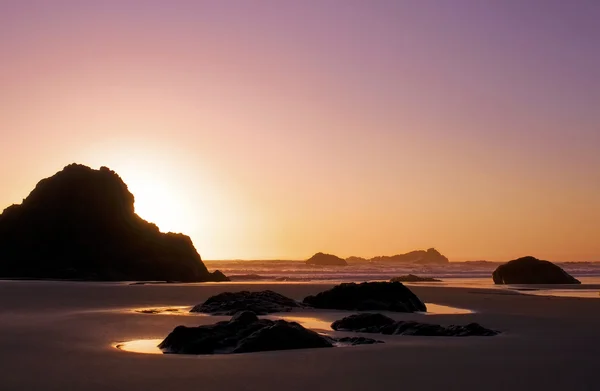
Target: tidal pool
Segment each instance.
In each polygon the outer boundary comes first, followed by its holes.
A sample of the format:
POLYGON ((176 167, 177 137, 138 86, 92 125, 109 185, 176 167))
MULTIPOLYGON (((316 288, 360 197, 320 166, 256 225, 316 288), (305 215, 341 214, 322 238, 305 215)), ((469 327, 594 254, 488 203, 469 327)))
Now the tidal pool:
POLYGON ((157 347, 162 341, 162 339, 138 339, 140 340, 135 340, 117 343, 113 345, 117 349, 128 352, 140 353, 149 354, 165 354, 162 350, 157 347))

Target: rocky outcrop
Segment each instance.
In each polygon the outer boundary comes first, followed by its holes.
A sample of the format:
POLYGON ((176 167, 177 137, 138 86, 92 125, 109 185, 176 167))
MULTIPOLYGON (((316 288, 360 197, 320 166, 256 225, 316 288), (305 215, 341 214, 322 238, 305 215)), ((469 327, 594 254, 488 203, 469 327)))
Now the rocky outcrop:
POLYGON ((314 296, 308 296, 303 301, 304 304, 317 308, 347 310, 381 310, 401 312, 407 312, 426 311, 426 306, 412 291, 401 283, 397 282, 366 282, 361 284, 351 283, 344 283, 336 286, 329 290, 320 293, 314 296))
POLYGON ((444 326, 433 324, 410 321, 396 321, 386 316, 376 313, 361 313, 363 314, 352 315, 336 321, 332 323, 331 327, 335 330, 340 331, 349 331, 367 333, 376 333, 390 335, 432 336, 454 336, 458 337, 473 336, 493 336, 500 333, 497 331, 488 329, 483 327, 477 323, 472 323, 465 325, 456 325, 444 326))
POLYGON ((542 260, 529 256, 508 262, 500 266, 493 272, 492 277, 495 284, 580 284, 580 281, 576 279, 566 272, 560 267, 548 261, 542 260))
POLYGON ((343 259, 331 254, 327 254, 320 252, 314 255, 305 262, 308 265, 331 266, 347 266, 347 262, 343 259))
POLYGON ((390 279, 390 282, 441 282, 441 280, 433 278, 427 277, 422 277, 411 274, 400 276, 390 279))
POLYGON ((188 236, 171 233, 161 233, 156 225, 147 222, 134 213, 134 198, 123 181, 116 173, 105 167, 95 170, 85 166, 73 164, 51 177, 40 181, 22 204, 9 206, 0 216, 0 278, 45 278, 52 279, 181 281, 186 282, 223 281, 228 279, 220 272, 209 273, 188 236))
POLYGON ((207 313, 215 315, 233 315, 239 312, 246 311, 251 311, 257 314, 262 315, 279 312, 288 312, 295 308, 301 307, 301 304, 294 300, 277 293, 269 290, 253 292, 248 291, 230 292, 224 292, 208 298, 204 303, 199 304, 192 308, 190 312, 196 312, 207 313))
POLYGON ((215 270, 214 272, 210 273, 210 281, 216 282, 220 282, 229 281, 231 280, 224 274, 219 270, 215 270))
POLYGON ((395 325, 396 321, 384 315, 377 313, 360 313, 362 314, 351 315, 339 320, 337 320, 330 325, 333 330, 347 331, 370 332, 379 332, 379 330, 385 326, 395 325))
POLYGON ((252 312, 247 311, 239 313, 230 320, 214 324, 195 327, 178 326, 159 344, 159 348, 166 353, 189 354, 207 354, 240 353, 311 348, 323 348, 334 347, 329 339, 303 327, 298 323, 279 320, 275 321, 266 319, 260 319, 252 312))
POLYGON ((375 257, 370 259, 371 262, 379 262, 402 263, 425 265, 434 264, 445 264, 449 263, 449 259, 433 248, 431 248, 426 251, 422 250, 413 251, 408 253, 391 256, 383 256, 375 257))

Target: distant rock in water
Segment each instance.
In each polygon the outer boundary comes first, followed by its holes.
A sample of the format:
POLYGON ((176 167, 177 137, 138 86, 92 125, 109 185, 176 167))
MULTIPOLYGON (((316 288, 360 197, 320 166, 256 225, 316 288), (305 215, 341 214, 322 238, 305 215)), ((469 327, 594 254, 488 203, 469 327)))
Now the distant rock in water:
POLYGON ((166 353, 189 354, 206 354, 241 353, 311 348, 329 348, 333 346, 329 338, 322 336, 315 332, 307 329, 297 323, 280 320, 275 321, 266 319, 259 319, 253 312, 245 311, 237 314, 229 321, 219 322, 215 324, 195 327, 178 326, 157 346, 166 353))
POLYGON ((105 167, 95 170, 85 166, 73 164, 51 177, 40 181, 22 204, 9 206, 0 216, 0 278, 35 278, 101 280, 106 281, 126 280, 199 282, 229 280, 220 272, 209 273, 188 236, 171 233, 161 233, 156 225, 147 222, 134 213, 134 197, 120 177, 114 172, 105 167))
POLYGON ((208 298, 205 302, 192 308, 190 312, 196 312, 207 313, 215 315, 233 315, 239 312, 246 311, 251 311, 257 314, 262 315, 279 312, 288 312, 295 308, 302 307, 302 305, 294 300, 270 290, 252 292, 247 291, 231 292, 224 292, 208 298))
POLYGON ((483 266, 492 265, 496 262, 493 262, 485 260, 475 260, 471 261, 467 261, 461 262, 465 265, 474 266, 483 266))
POLYGON ((351 257, 346 258, 346 262, 349 263, 364 263, 370 261, 364 258, 355 256, 351 256, 351 257))
POLYGON ((349 316, 337 321, 333 322, 331 328, 337 331, 349 331, 367 333, 377 333, 389 335, 435 336, 455 336, 459 337, 470 336, 496 336, 499 332, 485 328, 477 323, 472 323, 465 325, 451 325, 446 327, 440 325, 410 321, 396 321, 384 315, 376 313, 363 313, 349 316))
POLYGON ((514 260, 502 265, 498 266, 492 275, 495 284, 580 284, 580 281, 576 279, 566 272, 560 267, 548 261, 538 259, 531 256, 527 256, 514 260))
POLYGON ((431 248, 426 251, 422 250, 413 251, 408 253, 391 256, 383 256, 375 257, 370 259, 371 262, 383 262, 404 263, 424 265, 435 264, 445 264, 449 263, 449 259, 433 248, 431 248))
POLYGON ((347 266, 347 262, 343 259, 331 254, 327 254, 320 252, 314 255, 306 261, 306 264, 310 265, 333 266, 347 266))
POLYGON ((401 312, 409 312, 426 311, 426 306, 412 291, 401 283, 397 282, 365 282, 360 284, 352 283, 344 283, 316 295, 306 297, 303 301, 304 304, 317 308, 328 309, 351 310, 381 310, 401 312))
POLYGON ((427 277, 422 277, 411 274, 400 276, 390 279, 390 282, 441 282, 441 280, 433 278, 427 277))

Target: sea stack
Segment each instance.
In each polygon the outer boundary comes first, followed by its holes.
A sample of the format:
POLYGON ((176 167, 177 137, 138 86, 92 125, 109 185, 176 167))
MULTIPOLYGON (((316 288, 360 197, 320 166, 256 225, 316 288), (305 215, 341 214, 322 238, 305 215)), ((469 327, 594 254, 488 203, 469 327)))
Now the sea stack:
POLYGON ((576 279, 566 272, 560 267, 548 261, 538 259, 531 256, 527 256, 509 262, 498 267, 492 274, 493 280, 495 284, 580 284, 580 281, 576 279))
POLYGON ((371 262, 385 262, 396 263, 417 264, 421 265, 440 264, 448 264, 450 260, 434 248, 430 248, 427 250, 417 250, 407 253, 390 256, 381 256, 370 259, 371 262))
POLYGON ((73 279, 112 281, 121 280, 163 280, 193 282, 228 280, 220 271, 210 273, 203 263, 190 238, 182 234, 162 233, 157 226, 142 219, 134 212, 134 198, 121 178, 113 171, 105 167, 95 170, 84 165, 72 164, 51 177, 40 181, 22 204, 9 206, 0 216, 0 278, 28 278, 73 279))
POLYGON ((330 266, 347 266, 348 264, 345 260, 336 256, 331 254, 327 254, 320 252, 314 255, 305 262, 309 265, 330 266))
POLYGON ((303 303, 314 308, 357 311, 365 311, 369 310, 403 312, 427 312, 426 306, 410 289, 399 282, 364 282, 359 284, 353 283, 343 283, 313 296, 308 296, 304 298, 303 303))

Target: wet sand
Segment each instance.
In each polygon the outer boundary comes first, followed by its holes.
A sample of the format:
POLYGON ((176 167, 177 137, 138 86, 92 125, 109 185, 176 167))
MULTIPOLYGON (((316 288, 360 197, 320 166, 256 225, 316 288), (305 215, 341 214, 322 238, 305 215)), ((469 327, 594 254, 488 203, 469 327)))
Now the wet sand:
POLYGON ((486 327, 504 331, 500 336, 460 338, 393 336, 374 336, 386 344, 341 348, 288 351, 212 356, 153 355, 127 352, 113 347, 116 342, 140 339, 162 339, 177 325, 209 324, 229 317, 162 315, 135 313, 132 309, 196 305, 209 296, 222 291, 271 289, 297 299, 329 288, 331 284, 273 284, 141 285, 31 281, 0 281, 0 390, 199 390, 335 390, 398 389, 433 390, 596 390, 599 385, 596 376, 600 346, 600 299, 535 296, 506 290, 411 285, 411 289, 425 302, 472 310, 474 313, 445 315, 393 314, 395 319, 408 319, 442 324, 478 322, 486 327))

